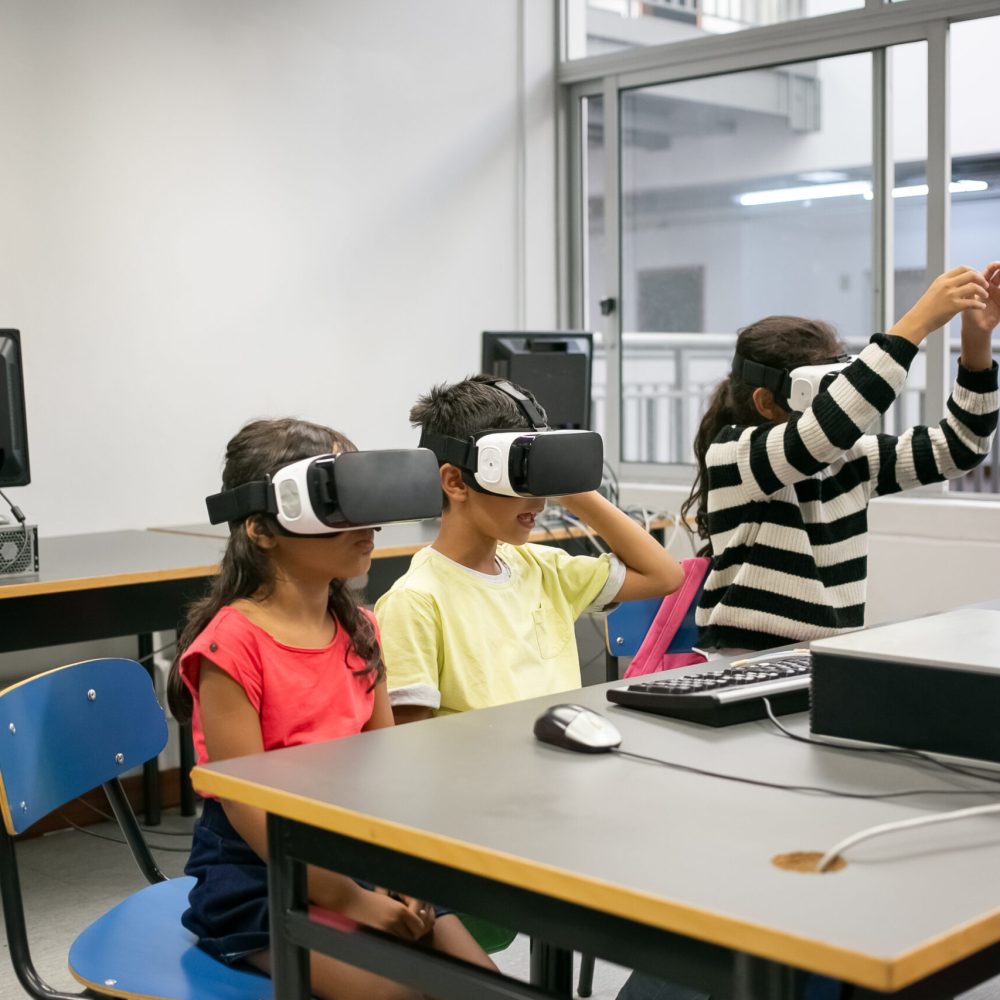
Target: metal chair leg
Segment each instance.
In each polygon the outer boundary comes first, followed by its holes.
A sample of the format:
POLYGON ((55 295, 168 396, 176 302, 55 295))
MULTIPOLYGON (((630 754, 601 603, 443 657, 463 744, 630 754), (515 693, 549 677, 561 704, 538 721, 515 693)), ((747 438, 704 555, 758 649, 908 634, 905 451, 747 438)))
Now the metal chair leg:
POLYGON ((595 959, 593 955, 582 954, 581 957, 579 977, 577 992, 580 997, 587 998, 591 997, 593 986, 593 980, 595 965, 595 959))

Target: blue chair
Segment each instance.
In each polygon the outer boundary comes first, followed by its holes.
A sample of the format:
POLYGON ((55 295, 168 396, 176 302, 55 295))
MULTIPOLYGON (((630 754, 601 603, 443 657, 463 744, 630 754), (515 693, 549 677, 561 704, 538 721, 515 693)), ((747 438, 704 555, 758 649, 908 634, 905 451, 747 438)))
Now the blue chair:
POLYGON ((59 668, 0 691, 0 892, 12 966, 24 991, 37 1000, 76 1000, 83 997, 138 997, 155 1000, 272 1000, 271 979, 254 972, 225 966, 197 947, 194 937, 180 923, 193 878, 166 879, 157 866, 120 784, 121 774, 156 756, 167 743, 167 726, 148 675, 141 665, 128 659, 97 659, 59 668), (69 969, 87 992, 67 993, 54 990, 41 979, 31 960, 15 849, 16 837, 52 811, 102 784, 134 859, 150 885, 136 892, 89 926, 75 941, 69 955, 69 969))

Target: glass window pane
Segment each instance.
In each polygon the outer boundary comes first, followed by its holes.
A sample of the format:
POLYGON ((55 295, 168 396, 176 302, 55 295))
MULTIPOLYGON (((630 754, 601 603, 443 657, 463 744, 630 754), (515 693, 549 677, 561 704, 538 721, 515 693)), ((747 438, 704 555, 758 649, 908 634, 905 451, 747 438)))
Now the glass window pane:
POLYGON ((659 45, 714 34, 729 33, 740 30, 864 7, 864 0, 567 0, 567 56, 571 59, 651 45, 659 45))
POLYGON ((863 54, 639 89, 622 96, 622 295, 623 353, 621 446, 623 461, 691 463, 691 442, 712 387, 728 372, 736 330, 769 314, 799 315, 831 321, 853 348, 866 342, 871 332, 871 56, 863 54))
MULTIPOLYGON (((1000 257, 1000 122, 996 113, 996 102, 989 97, 990 81, 995 75, 996 54, 1000 51, 1000 16, 958 23, 951 27, 951 48, 950 127, 952 154, 950 261, 952 265, 964 264, 980 269, 1000 257)), ((968 476, 953 482, 952 489, 1000 494, 1000 439, 995 439, 992 457, 968 476)), ((960 321, 956 319, 950 326, 953 371, 960 352, 960 321)))

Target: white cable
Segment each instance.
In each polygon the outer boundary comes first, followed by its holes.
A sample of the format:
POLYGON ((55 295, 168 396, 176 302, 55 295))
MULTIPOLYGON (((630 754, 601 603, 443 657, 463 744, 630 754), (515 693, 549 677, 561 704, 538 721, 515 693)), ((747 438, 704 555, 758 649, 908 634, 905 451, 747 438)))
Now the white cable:
POLYGON ((980 815, 1000 812, 1000 804, 993 804, 968 808, 874 826, 847 837, 825 853, 817 865, 817 870, 822 873, 845 850, 867 839, 901 830, 934 824, 960 820, 980 815))

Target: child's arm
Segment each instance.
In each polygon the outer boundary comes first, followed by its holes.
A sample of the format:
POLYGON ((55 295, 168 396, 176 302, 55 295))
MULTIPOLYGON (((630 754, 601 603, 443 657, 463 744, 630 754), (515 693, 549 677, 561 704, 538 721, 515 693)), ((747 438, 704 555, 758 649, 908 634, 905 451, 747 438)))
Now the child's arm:
POLYGON ((918 347, 926 337, 964 309, 982 311, 989 296, 987 282, 978 271, 960 266, 938 277, 918 301, 884 337, 877 337, 826 391, 819 394, 809 409, 791 414, 785 423, 764 425, 722 435, 708 450, 708 472, 710 487, 715 477, 724 480, 727 487, 741 487, 744 501, 768 498, 783 488, 811 478, 840 458, 860 440, 866 428, 878 419, 897 398, 918 347))
POLYGON ((369 731, 394 726, 393 712, 390 703, 385 680, 377 684, 374 690, 374 703, 372 713, 367 723, 362 727, 362 731, 369 731))
POLYGON ((389 682, 392 686, 391 709, 396 725, 432 717, 441 702, 439 687, 440 621, 432 602, 423 595, 405 588, 391 590, 378 599, 374 608, 380 631, 380 639, 389 682))
MULTIPOLYGON (((222 670, 203 657, 199 685, 199 706, 209 760, 222 760, 262 752, 264 748, 259 717, 240 684, 222 670)), ((358 922, 409 940, 418 940, 429 931, 429 922, 405 904, 382 894, 363 889, 349 878, 327 870, 310 867, 308 873, 308 894, 312 903, 345 915, 358 922)), ((233 827, 262 860, 268 860, 266 816, 263 810, 222 799, 223 810, 233 827)))
POLYGON ((994 262, 985 269, 984 276, 988 283, 989 298, 982 309, 966 309, 962 315, 960 366, 955 385, 949 398, 944 419, 936 427, 914 426, 899 436, 880 434, 865 442, 869 461, 870 482, 875 494, 882 496, 957 477, 975 467, 989 452, 997 423, 997 372, 993 362, 991 338, 1000 320, 1000 262, 994 262))
POLYGON ((557 498, 559 503, 589 526, 603 539, 625 567, 625 579, 614 601, 628 601, 663 596, 677 590, 683 582, 684 574, 680 565, 660 543, 632 519, 596 491, 557 498))

